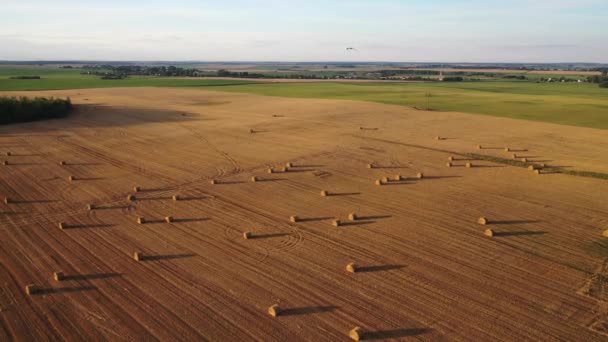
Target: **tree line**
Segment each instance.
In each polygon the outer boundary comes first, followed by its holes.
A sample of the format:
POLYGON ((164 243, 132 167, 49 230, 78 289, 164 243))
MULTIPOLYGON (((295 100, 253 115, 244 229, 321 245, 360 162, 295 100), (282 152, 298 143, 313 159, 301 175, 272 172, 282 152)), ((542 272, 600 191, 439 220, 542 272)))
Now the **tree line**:
POLYGON ((596 75, 588 77, 588 82, 593 83, 599 84, 599 87, 604 88, 608 88, 608 69, 601 69, 597 71, 601 71, 603 73, 600 75, 596 75))
POLYGON ((70 98, 65 99, 36 97, 37 98, 19 97, 0 97, 0 124, 6 124, 41 120, 64 117, 68 115, 72 111, 73 107, 70 98))

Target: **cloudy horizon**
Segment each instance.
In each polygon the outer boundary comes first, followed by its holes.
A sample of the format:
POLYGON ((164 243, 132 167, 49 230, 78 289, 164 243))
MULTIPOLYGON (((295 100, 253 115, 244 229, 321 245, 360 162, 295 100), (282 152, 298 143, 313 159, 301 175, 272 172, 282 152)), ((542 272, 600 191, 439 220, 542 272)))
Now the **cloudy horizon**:
POLYGON ((476 63, 556 63, 575 62, 608 63, 608 34, 603 25, 608 13, 608 2, 595 0, 538 0, 531 4, 523 0, 504 1, 390 0, 279 1, 275 0, 233 1, 222 3, 190 0, 160 1, 131 1, 127 4, 117 0, 58 0, 51 2, 38 0, 0 1, 0 60, 224 61, 275 61, 296 62, 319 61, 361 61, 476 63))

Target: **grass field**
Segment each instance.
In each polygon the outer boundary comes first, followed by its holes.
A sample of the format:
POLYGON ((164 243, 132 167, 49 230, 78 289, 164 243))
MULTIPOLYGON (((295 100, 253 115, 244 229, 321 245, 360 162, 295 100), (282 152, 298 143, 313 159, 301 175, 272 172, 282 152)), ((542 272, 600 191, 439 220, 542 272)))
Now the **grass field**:
POLYGON ((578 126, 608 129, 608 91, 589 84, 542 84, 523 82, 474 82, 466 83, 363 83, 356 84, 332 83, 249 84, 222 88, 222 91, 244 92, 265 95, 290 97, 359 100, 410 106, 426 109, 428 105, 432 110, 465 112, 578 126))
POLYGON ((133 77, 123 80, 101 80, 98 76, 81 75, 78 69, 67 70, 35 68, 0 68, 0 91, 20 90, 38 90, 152 86, 159 87, 202 87, 224 91, 249 93, 270 96, 331 99, 358 100, 417 107, 423 109, 429 107, 434 110, 472 113, 602 129, 608 129, 608 90, 599 88, 592 84, 560 83, 539 83, 511 81, 507 82, 499 81, 452 83, 340 83, 336 82, 276 83, 235 80, 186 79, 150 77, 133 77), (12 80, 8 77, 21 75, 40 75, 42 80, 12 80))

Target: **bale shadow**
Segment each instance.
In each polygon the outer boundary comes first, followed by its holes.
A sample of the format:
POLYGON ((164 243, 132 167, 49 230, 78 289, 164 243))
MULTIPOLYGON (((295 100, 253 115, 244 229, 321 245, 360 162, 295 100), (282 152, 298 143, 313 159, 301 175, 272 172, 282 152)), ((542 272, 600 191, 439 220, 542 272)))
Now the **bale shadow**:
POLYGON ((340 223, 340 227, 345 226, 355 226, 366 225, 376 223, 376 221, 341 221, 340 223))
POLYGON ((293 167, 286 170, 285 173, 295 173, 308 172, 312 172, 317 170, 313 168, 309 168, 303 169, 305 168, 300 168, 294 169, 293 167))
POLYGON ((528 149, 509 149, 508 153, 509 152, 528 152, 528 149))
POLYGON ((47 295, 52 294, 71 293, 84 291, 88 291, 97 289, 96 287, 90 286, 81 286, 77 287, 73 287, 53 288, 46 288, 40 289, 34 294, 47 295))
POLYGON ((500 165, 473 165, 472 168, 503 168, 506 166, 500 165))
POLYGON ((166 196, 148 197, 138 197, 136 196, 137 201, 145 201, 164 200, 172 200, 174 199, 170 196, 166 196))
POLYGON ((94 280, 112 278, 117 277, 121 277, 124 275, 120 273, 98 273, 96 274, 89 274, 71 275, 65 276, 65 280, 94 280))
POLYGON ((280 181, 284 181, 289 180, 286 178, 267 178, 263 179, 257 179, 256 182, 269 182, 280 181))
POLYGON ((528 224, 539 223, 543 221, 537 220, 500 220, 498 221, 490 221, 490 224, 503 225, 522 224, 528 224))
POLYGON ((242 181, 219 181, 215 184, 218 185, 227 185, 240 184, 244 184, 248 182, 242 181))
POLYGON ((102 177, 77 177, 73 180, 78 181, 94 181, 106 179, 102 177))
POLYGON ((374 165, 373 168, 376 169, 406 169, 409 167, 401 166, 388 166, 374 165))
POLYGON ((328 197, 339 196, 354 196, 361 195, 361 193, 359 192, 353 192, 349 193, 345 192, 343 193, 330 193, 329 192, 328 197))
POLYGON ((388 330, 369 332, 364 332, 362 340, 373 340, 390 339, 394 339, 421 335, 429 333, 433 331, 433 329, 425 328, 412 328, 408 329, 398 329, 388 330))
POLYGON ((398 181, 394 180, 389 180, 388 182, 384 183, 382 183, 382 186, 389 186, 406 185, 413 184, 413 183, 407 180, 402 180, 398 181))
POLYGON ((300 218, 299 217, 298 222, 311 222, 328 220, 336 219, 333 217, 311 217, 309 218, 300 218))
POLYGON ((377 265, 375 266, 358 266, 356 270, 358 274, 359 272, 364 273, 378 272, 387 271, 405 268, 407 266, 403 265, 377 265))
POLYGON ((336 306, 313 306, 309 307, 291 308, 286 309, 282 309, 280 314, 283 316, 287 316, 306 315, 324 313, 333 311, 339 308, 336 306))
POLYGON ((516 232, 494 232, 494 236, 499 237, 520 236, 524 236, 543 235, 548 233, 544 231, 518 231, 516 232))
POLYGON ((288 236, 291 234, 285 233, 272 233, 270 234, 264 234, 254 235, 249 239, 266 239, 278 237, 288 236))
POLYGON ((486 146, 479 148, 482 150, 504 150, 504 147, 484 147, 486 146))
POLYGON ((186 253, 182 254, 162 255, 144 256, 142 260, 147 261, 155 261, 170 260, 188 258, 196 256, 195 254, 191 253, 186 253))

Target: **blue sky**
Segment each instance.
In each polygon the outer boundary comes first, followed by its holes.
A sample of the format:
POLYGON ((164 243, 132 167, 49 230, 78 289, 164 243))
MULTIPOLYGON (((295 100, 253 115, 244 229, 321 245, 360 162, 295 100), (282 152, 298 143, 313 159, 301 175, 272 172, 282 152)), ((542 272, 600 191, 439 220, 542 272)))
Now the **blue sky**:
POLYGON ((469 1, 451 0, 293 0, 233 0, 214 1, 175 0, 171 1, 145 0, 0 0, 0 60, 68 59, 107 60, 300 61, 409 61, 432 62, 608 62, 608 0, 475 0, 469 1), (357 51, 347 52, 345 47, 355 47, 357 51))

